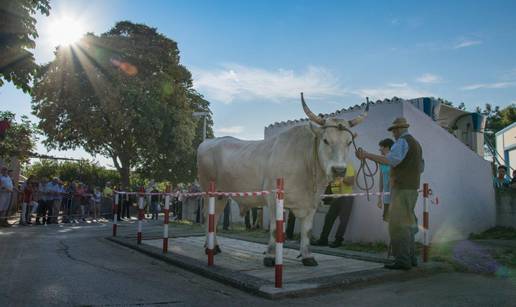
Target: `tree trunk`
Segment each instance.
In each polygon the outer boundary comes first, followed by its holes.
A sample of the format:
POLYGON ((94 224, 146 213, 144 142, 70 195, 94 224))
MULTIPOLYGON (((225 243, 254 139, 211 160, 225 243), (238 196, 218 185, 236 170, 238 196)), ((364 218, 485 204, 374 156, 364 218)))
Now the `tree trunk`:
POLYGON ((128 190, 130 187, 130 170, 128 165, 124 164, 122 164, 121 169, 120 167, 119 172, 121 180, 121 188, 125 190, 128 190))

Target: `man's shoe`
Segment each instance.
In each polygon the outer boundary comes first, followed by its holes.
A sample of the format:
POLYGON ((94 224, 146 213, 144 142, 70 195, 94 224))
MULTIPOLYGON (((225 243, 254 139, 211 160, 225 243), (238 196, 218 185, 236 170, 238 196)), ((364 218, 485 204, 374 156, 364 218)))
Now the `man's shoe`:
POLYGON ((383 266, 387 269, 394 270, 409 270, 412 268, 405 266, 401 265, 397 263, 392 263, 394 264, 386 264, 383 266))
POLYGON ((316 240, 315 240, 311 242, 311 245, 318 246, 328 246, 328 240, 320 239, 316 240))
POLYGON ((342 241, 340 240, 336 240, 331 243, 329 245, 330 248, 336 248, 342 246, 342 241))

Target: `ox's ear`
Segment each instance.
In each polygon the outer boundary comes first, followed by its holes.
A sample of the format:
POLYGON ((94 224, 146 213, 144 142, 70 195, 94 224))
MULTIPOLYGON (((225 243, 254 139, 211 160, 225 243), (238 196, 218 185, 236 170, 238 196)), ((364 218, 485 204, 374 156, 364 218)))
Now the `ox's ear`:
POLYGON ((310 129, 315 136, 319 137, 322 133, 323 128, 317 124, 314 123, 310 121, 309 124, 310 129))

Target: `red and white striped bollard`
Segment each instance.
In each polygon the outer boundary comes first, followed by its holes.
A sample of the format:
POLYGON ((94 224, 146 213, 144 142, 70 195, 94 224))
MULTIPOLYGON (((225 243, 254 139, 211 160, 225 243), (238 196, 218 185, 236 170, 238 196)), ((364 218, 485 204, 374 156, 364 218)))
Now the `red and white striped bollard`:
POLYGON ((112 232, 113 237, 116 237, 117 235, 117 226, 118 214, 118 210, 119 194, 115 192, 114 203, 113 223, 113 227, 112 232))
POLYGON ((138 216, 137 236, 137 244, 141 244, 142 242, 142 224, 144 216, 144 188, 142 187, 141 186, 138 201, 138 209, 139 207, 138 216))
POLYGON ((215 227, 214 223, 215 213, 215 198, 213 193, 215 192, 215 182, 210 181, 209 189, 208 212, 208 240, 207 244, 208 252, 208 266, 213 266, 214 262, 215 234, 215 227))
POLYGON ((276 184, 276 237, 275 260, 275 288, 282 288, 283 264, 283 250, 284 234, 283 230, 284 222, 284 178, 278 178, 276 184))
POLYGON ((423 241, 423 262, 428 262, 429 247, 430 243, 429 224, 429 209, 428 205, 429 191, 429 184, 424 182, 423 187, 423 241))
POLYGON ((167 185, 166 190, 165 200, 164 215, 164 223, 163 244, 163 253, 167 253, 168 251, 168 244, 169 232, 168 234, 169 228, 169 216, 170 196, 170 187, 171 186, 167 185))

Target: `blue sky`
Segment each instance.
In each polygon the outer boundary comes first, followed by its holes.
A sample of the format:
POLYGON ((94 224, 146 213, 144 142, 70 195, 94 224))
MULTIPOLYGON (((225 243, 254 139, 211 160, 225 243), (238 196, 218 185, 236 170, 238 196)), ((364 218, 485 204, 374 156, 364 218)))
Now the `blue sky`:
MULTIPOLYGON (((304 91, 311 108, 316 112, 327 112, 361 103, 365 96, 380 99, 396 96, 406 98, 425 96, 441 97, 457 103, 464 102, 469 110, 488 102, 502 107, 516 101, 516 1, 232 1, 122 1, 75 0, 71 1, 52 1, 51 17, 38 16, 38 30, 40 34, 35 52, 37 61, 41 63, 52 60, 53 47, 49 41, 49 24, 55 19, 67 16, 84 24, 85 31, 100 33, 107 31, 116 21, 127 20, 146 24, 178 42, 183 64, 193 72, 194 85, 211 103, 217 136, 230 135, 247 139, 263 138, 263 127, 273 122, 304 117, 299 102, 299 92, 304 91)), ((19 114, 30 115, 30 98, 9 84, 0 89, 0 109, 13 111, 19 114)), ((89 157, 82 150, 54 153, 70 157, 89 157)), ((97 157, 102 164, 109 165, 109 160, 97 157)), ((40 144, 39 151, 45 153, 45 149, 40 144)))

